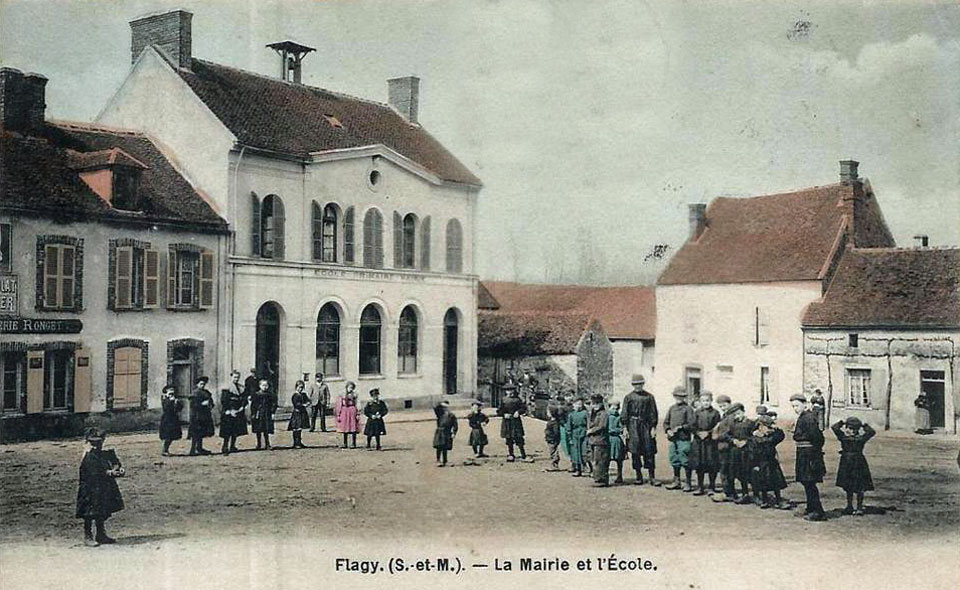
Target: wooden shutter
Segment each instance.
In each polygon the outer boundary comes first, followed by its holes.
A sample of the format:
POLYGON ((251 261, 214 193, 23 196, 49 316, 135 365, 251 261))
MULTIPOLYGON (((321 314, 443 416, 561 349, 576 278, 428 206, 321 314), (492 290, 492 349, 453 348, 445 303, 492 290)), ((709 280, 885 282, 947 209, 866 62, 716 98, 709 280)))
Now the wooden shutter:
POLYGON ((318 203, 313 200, 311 208, 312 247, 312 258, 317 261, 321 261, 323 252, 323 212, 318 203))
POLYGON ((374 211, 374 216, 373 220, 374 224, 374 266, 377 268, 382 268, 384 264, 383 239, 383 215, 378 211, 374 211))
POLYGON ((393 268, 400 268, 402 264, 403 221, 401 215, 396 211, 393 212, 393 253, 394 251, 393 264, 393 268))
POLYGON ((45 376, 44 355, 44 351, 41 350, 27 351, 27 368, 26 377, 27 381, 26 394, 26 413, 42 413, 44 405, 44 382, 45 376))
POLYGON ((353 264, 355 261, 355 208, 352 206, 347 208, 344 218, 344 262, 347 264, 353 264))
POLYGON ((78 349, 75 354, 74 383, 74 411, 78 413, 87 413, 91 411, 92 399, 92 371, 90 354, 85 350, 78 349))
POLYGON ((155 308, 159 307, 160 297, 160 252, 151 248, 144 251, 144 284, 143 288, 144 296, 144 308, 155 308))
POLYGON ((59 278, 60 256, 60 248, 56 245, 46 245, 44 249, 44 275, 43 298, 43 307, 48 308, 54 308, 59 307, 59 278))
POLYGON ((132 247, 116 247, 115 270, 115 282, 114 309, 128 309, 132 306, 133 258, 134 251, 132 247))
POLYGON ((285 252, 285 239, 284 232, 285 220, 283 203, 279 197, 273 196, 273 203, 274 240, 273 255, 274 260, 283 260, 285 252))
POLYGON ((251 251, 251 256, 261 256, 262 249, 261 232, 261 203, 256 193, 251 192, 251 236, 252 240, 251 251))
POLYGON ((67 309, 73 309, 75 304, 74 298, 76 267, 76 249, 72 246, 60 246, 60 307, 67 309))
POLYGON ((200 282, 199 289, 199 305, 201 309, 209 309, 213 307, 214 301, 214 260, 213 253, 207 249, 200 253, 199 272, 200 282))
POLYGON ((139 406, 141 398, 141 384, 142 350, 136 347, 124 347, 115 349, 114 354, 114 407, 126 407, 139 406))
POLYGON ((177 288, 177 279, 178 251, 171 246, 168 251, 167 276, 167 307, 172 308, 176 307, 178 297, 177 288))
POLYGON ((424 270, 430 270, 431 243, 431 220, 430 216, 426 216, 421 223, 421 256, 420 267, 424 270))

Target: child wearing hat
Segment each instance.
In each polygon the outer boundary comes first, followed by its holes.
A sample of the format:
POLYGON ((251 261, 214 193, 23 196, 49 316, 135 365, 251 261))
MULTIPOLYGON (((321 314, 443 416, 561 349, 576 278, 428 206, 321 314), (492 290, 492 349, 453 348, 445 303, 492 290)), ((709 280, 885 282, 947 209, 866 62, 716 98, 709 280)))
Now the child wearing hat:
POLYGON ((516 460, 514 449, 519 449, 521 461, 527 461, 525 449, 525 435, 522 416, 527 413, 527 406, 518 396, 517 386, 509 383, 503 387, 509 396, 503 400, 497 412, 502 417, 501 428, 501 436, 504 440, 508 448, 507 462, 512 462, 516 460))
POLYGON ((719 472, 723 493, 714 495, 710 498, 715 502, 723 502, 732 500, 736 490, 733 485, 733 477, 730 460, 732 444, 732 429, 735 414, 731 398, 724 394, 717 396, 717 404, 721 417, 713 432, 713 437, 717 442, 717 446, 719 462, 719 472))
POLYGON ((566 428, 569 438, 570 454, 570 458, 573 468, 573 476, 578 477, 582 476, 585 462, 586 446, 586 435, 589 419, 589 414, 584 408, 584 402, 580 397, 573 400, 572 410, 567 416, 567 423, 566 428))
POLYGON ((448 461, 448 454, 453 446, 453 441, 458 431, 458 427, 456 418, 450 410, 449 402, 443 401, 435 406, 436 426, 433 441, 433 445, 436 451, 437 466, 442 467, 446 466, 448 461))
POLYGON ((757 422, 748 446, 752 462, 752 482, 755 502, 763 509, 789 507, 784 505, 780 492, 787 486, 780 464, 776 448, 785 438, 785 434, 776 424, 777 413, 772 411, 768 411, 758 417, 757 422), (769 495, 772 491, 774 496, 772 504, 769 495))
POLYGON ((183 402, 176 395, 176 388, 172 384, 168 384, 162 389, 161 403, 162 412, 160 421, 159 432, 159 438, 163 441, 162 452, 162 456, 171 456, 169 451, 172 441, 181 439, 183 434, 179 414, 183 407, 183 402))
POLYGON ((825 419, 826 413, 825 404, 825 400, 820 389, 815 389, 810 398, 811 409, 817 418, 817 423, 820 430, 824 431, 826 427, 825 419))
POLYGON ((872 427, 858 418, 852 416, 843 421, 839 421, 830 427, 841 444, 839 465, 835 484, 846 492, 846 506, 842 513, 858 516, 864 515, 863 503, 865 491, 872 491, 874 487, 868 463, 863 453, 864 446, 877 433, 872 427), (852 507, 854 494, 856 498, 856 508, 852 507))
POLYGON ((117 542, 108 536, 105 530, 105 521, 113 514, 124 509, 123 498, 115 478, 124 476, 124 470, 112 451, 103 451, 102 447, 106 433, 100 428, 92 428, 87 431, 85 439, 87 446, 81 461, 79 472, 79 483, 76 504, 76 517, 84 520, 84 544, 93 548, 101 544, 111 544, 117 542), (92 528, 96 523, 96 536, 94 536, 92 528))
POLYGON ((697 490, 693 495, 702 496, 707 494, 704 484, 705 476, 709 476, 709 489, 711 494, 716 493, 716 478, 719 467, 719 456, 718 443, 714 436, 713 430, 719 423, 721 419, 720 412, 712 406, 713 397, 711 392, 705 391, 700 394, 699 408, 695 412, 695 419, 690 458, 690 466, 697 474, 697 490))
POLYGON ((620 411, 620 402, 613 402, 609 405, 608 412, 608 431, 610 454, 610 460, 616 463, 617 469, 617 476, 614 483, 619 484, 623 484, 623 465, 625 458, 625 446, 622 438, 623 428, 620 411))
POLYGON ((471 411, 468 417, 468 424, 471 429, 469 442, 476 458, 483 458, 488 456, 483 452, 484 448, 488 443, 488 437, 484 430, 484 426, 489 422, 489 418, 482 410, 482 403, 478 400, 474 400, 471 405, 471 411))
POLYGON ((270 383, 266 378, 258 381, 258 388, 251 397, 250 403, 251 413, 251 430, 255 433, 257 441, 256 450, 264 448, 271 450, 270 435, 274 433, 274 417, 278 404, 277 397, 270 389, 270 383))
POLYGON ((547 422, 545 426, 544 435, 551 461, 551 468, 547 471, 559 471, 560 452, 559 449, 562 439, 561 432, 561 426, 558 413, 555 406, 552 404, 548 409, 547 422))
POLYGON ((190 397, 190 413, 188 431, 188 436, 191 440, 191 446, 190 455, 210 455, 211 452, 203 448, 203 438, 214 436, 215 432, 213 417, 214 400, 212 394, 205 388, 209 382, 209 377, 203 376, 197 379, 196 386, 190 397))
POLYGON ((692 492, 691 482, 692 472, 689 463, 689 454, 692 446, 691 437, 696 421, 695 412, 686 401, 687 393, 684 387, 677 386, 672 392, 675 402, 668 410, 664 419, 663 426, 669 442, 668 453, 669 462, 673 468, 674 478, 665 488, 671 490, 681 489, 680 476, 681 468, 685 473, 685 482, 682 488, 683 492, 692 492))
POLYGON ((233 370, 231 374, 231 382, 221 389, 220 400, 220 436, 222 440, 221 452, 224 456, 237 451, 237 438, 247 434, 247 422, 245 410, 248 404, 248 400, 240 381, 240 371, 233 370))
POLYGON ((302 441, 302 430, 310 428, 310 407, 311 403, 308 395, 305 390, 305 384, 303 380, 298 380, 295 385, 295 391, 291 397, 292 412, 288 422, 287 430, 293 432, 293 444, 292 448, 306 448, 302 441))
POLYGON ((389 410, 385 402, 380 399, 380 392, 378 388, 374 388, 369 391, 371 398, 365 405, 363 409, 364 415, 367 419, 364 429, 364 434, 366 437, 366 448, 370 450, 372 440, 375 439, 376 443, 375 450, 382 451, 381 436, 386 435, 385 423, 384 418, 387 414, 389 410))
POLYGON ((816 415, 812 410, 803 394, 795 394, 790 397, 791 404, 797 415, 793 437, 796 447, 795 480, 803 485, 806 498, 805 519, 816 522, 826 520, 825 513, 820 498, 818 484, 822 482, 826 471, 823 459, 823 449, 824 439, 823 434, 819 427, 816 415))

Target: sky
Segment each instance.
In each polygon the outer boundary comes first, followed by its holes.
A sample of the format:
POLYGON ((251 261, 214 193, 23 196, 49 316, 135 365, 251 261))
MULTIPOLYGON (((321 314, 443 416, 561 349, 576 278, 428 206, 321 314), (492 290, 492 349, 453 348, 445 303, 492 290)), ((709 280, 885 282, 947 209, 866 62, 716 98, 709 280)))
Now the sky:
POLYGON ((130 70, 129 20, 153 12, 183 7, 193 12, 193 52, 196 57, 272 75, 278 58, 264 44, 288 38, 318 49, 304 61, 304 83, 386 102, 386 79, 411 74, 421 77, 420 122, 485 182, 478 203, 477 266, 481 278, 535 282, 650 284, 688 234, 687 205, 721 196, 762 195, 837 182, 841 158, 860 160, 860 175, 869 178, 898 244, 910 246, 916 233, 928 234, 932 246, 960 244, 960 5, 956 2, 887 1, 747 2, 572 0, 330 1, 0 0, 0 64, 47 75, 48 117, 92 121, 130 70))

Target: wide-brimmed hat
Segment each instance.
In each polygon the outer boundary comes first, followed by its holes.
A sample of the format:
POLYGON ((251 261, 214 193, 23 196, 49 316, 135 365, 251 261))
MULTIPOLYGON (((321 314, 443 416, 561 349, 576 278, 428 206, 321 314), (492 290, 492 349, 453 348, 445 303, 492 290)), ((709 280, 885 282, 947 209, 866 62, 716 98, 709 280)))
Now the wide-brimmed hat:
POLYGON ((675 397, 686 397, 687 393, 686 389, 682 386, 678 386, 673 389, 672 394, 675 397))
POLYGON ((104 440, 106 433, 102 428, 92 427, 87 430, 85 436, 85 440, 89 442, 101 442, 104 440))
POLYGON ((374 395, 378 396, 380 395, 380 391, 378 388, 374 388, 369 391, 369 395, 374 396, 374 395))
POLYGON ((645 379, 643 375, 641 374, 634 374, 631 378, 631 383, 632 385, 641 384, 645 384, 645 379))

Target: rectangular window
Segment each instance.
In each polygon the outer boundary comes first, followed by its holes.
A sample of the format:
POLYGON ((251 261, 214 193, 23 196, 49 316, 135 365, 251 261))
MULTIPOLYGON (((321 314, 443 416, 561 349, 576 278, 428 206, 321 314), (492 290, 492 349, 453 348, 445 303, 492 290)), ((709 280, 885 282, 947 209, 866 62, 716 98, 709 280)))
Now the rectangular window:
POLYGON ((763 365, 760 369, 760 404, 769 404, 771 400, 770 372, 770 368, 763 365))
POLYGON ((857 348, 859 343, 858 334, 854 333, 850 333, 848 336, 848 346, 852 348, 857 348))
POLYGON ((116 311, 139 309, 159 306, 159 253, 149 248, 149 244, 119 246, 112 243, 114 250, 114 264, 111 270, 113 278, 113 298, 110 303, 110 308, 116 311))
POLYGON ((139 170, 121 167, 117 167, 113 176, 114 188, 112 201, 111 205, 116 209, 135 211, 139 210, 138 190, 139 180, 139 170))
POLYGON ((702 389, 702 372, 700 368, 694 367, 687 367, 685 370, 685 376, 686 390, 688 394, 695 397, 699 397, 702 389))
POLYGON ((755 347, 765 346, 769 344, 769 329, 768 320, 766 312, 759 307, 755 307, 754 320, 754 331, 753 338, 755 347))
POLYGON ((398 354, 398 371, 402 374, 412 374, 417 372, 417 341, 416 326, 405 326, 401 325, 399 331, 398 354))
POLYGON ((12 272, 12 226, 8 223, 2 223, 0 226, 0 272, 12 272))
POLYGON ((73 310, 75 305, 76 267, 76 246, 64 244, 46 244, 44 248, 44 256, 42 272, 43 281, 42 308, 48 310, 73 310))
POLYGON ((69 350, 48 350, 45 354, 44 364, 46 368, 44 382, 44 410, 50 410, 67 409, 73 397, 73 369, 74 365, 73 352, 69 350))
POLYGON ((26 353, 21 351, 6 351, 0 357, 0 376, 2 388, 2 412, 18 412, 22 410, 21 401, 25 386, 26 353))
POLYGON ((180 307, 193 307, 195 304, 195 299, 198 273, 199 257, 196 252, 188 251, 180 251, 177 257, 176 280, 176 305, 180 307))
POLYGON ((868 369, 847 369, 846 374, 847 398, 848 406, 857 407, 870 407, 870 401, 869 396, 871 371, 868 369))

